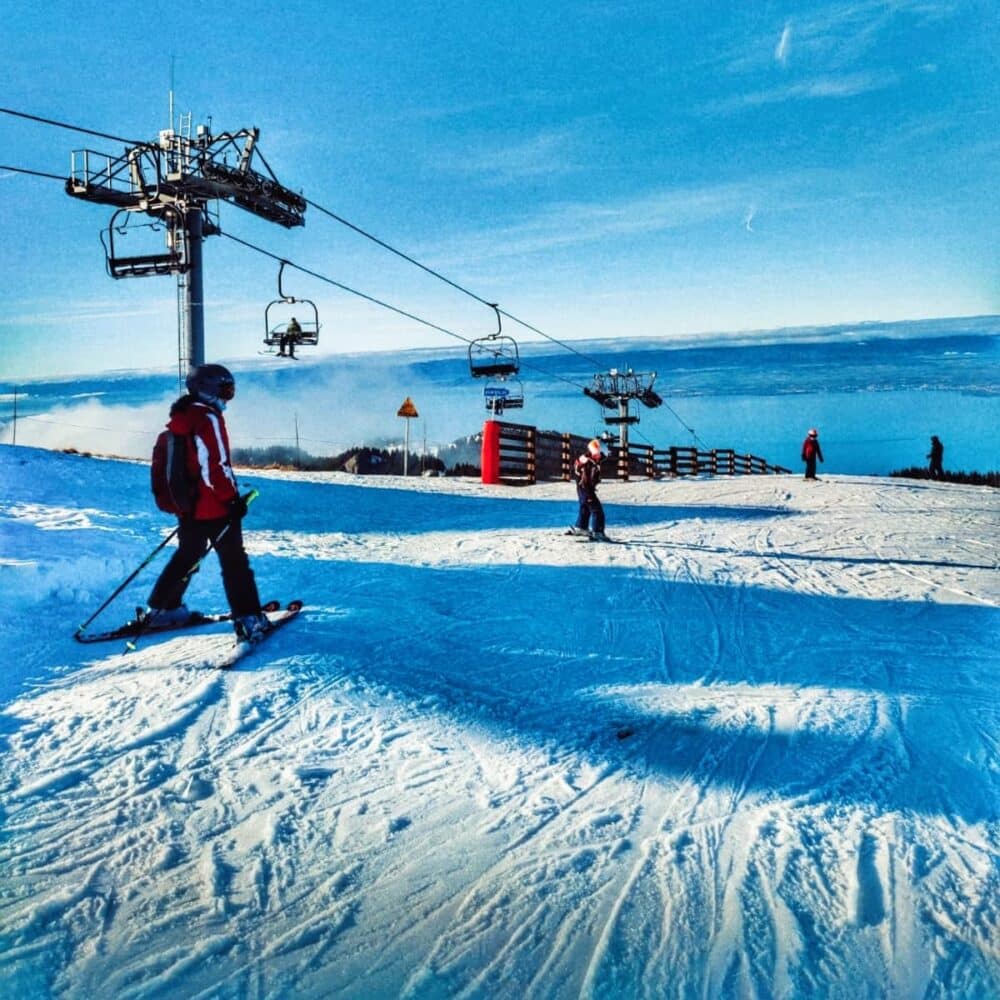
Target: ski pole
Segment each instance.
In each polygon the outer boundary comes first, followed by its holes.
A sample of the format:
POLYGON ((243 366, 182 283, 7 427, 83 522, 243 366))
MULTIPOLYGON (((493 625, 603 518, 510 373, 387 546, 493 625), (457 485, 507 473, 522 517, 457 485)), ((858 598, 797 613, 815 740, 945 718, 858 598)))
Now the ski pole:
MULTIPOLYGON (((208 545, 205 551, 181 579, 175 588, 183 593, 191 578, 199 569, 202 561, 215 548, 217 544, 228 532, 236 518, 231 518, 222 528, 216 536, 208 541, 208 545)), ((148 627, 155 619, 161 609, 155 609, 152 614, 142 620, 137 631, 126 643, 126 651, 130 652, 135 651, 138 642, 148 627)), ((241 498, 248 507, 259 495, 258 490, 253 489, 241 498)))
POLYGON ((87 620, 77 628, 76 635, 82 633, 110 604, 139 574, 168 543, 177 535, 179 527, 176 528, 157 545, 132 573, 128 576, 87 620))

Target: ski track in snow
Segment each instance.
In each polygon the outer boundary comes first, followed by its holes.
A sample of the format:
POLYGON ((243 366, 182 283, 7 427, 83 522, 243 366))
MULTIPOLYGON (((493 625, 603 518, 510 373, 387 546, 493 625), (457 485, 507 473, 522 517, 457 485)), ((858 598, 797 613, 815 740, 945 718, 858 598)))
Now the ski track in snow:
MULTIPOLYGON (((996 491, 833 476, 813 485, 791 477, 604 485, 610 532, 628 545, 579 545, 560 535, 575 506, 564 483, 519 490, 458 481, 253 474, 263 489, 246 534, 263 597, 305 598, 303 616, 230 672, 211 665, 232 640, 225 630, 147 637, 136 651, 73 644, 70 633, 156 542, 162 521, 105 509, 76 458, 17 449, 44 491, 13 475, 12 449, 0 449, 4 659, 18 665, 1 713, 0 986, 9 997, 593 997, 1000 996, 1000 730, 996 539, 1000 505, 996 491)), ((131 463, 100 463, 101 488, 139 495, 147 470, 131 463)), ((191 595, 221 603, 215 564, 196 577, 191 595)), ((114 608, 141 601, 149 579, 114 608)))

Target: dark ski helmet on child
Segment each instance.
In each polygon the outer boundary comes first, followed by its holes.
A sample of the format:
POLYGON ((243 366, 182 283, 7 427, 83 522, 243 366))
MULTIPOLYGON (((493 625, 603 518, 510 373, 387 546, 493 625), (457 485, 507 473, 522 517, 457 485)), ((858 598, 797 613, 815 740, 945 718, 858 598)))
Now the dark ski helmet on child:
POLYGON ((223 366, 218 364, 205 364, 193 368, 189 373, 186 380, 186 385, 190 394, 205 403, 211 404, 230 401, 235 396, 235 381, 231 372, 223 366))

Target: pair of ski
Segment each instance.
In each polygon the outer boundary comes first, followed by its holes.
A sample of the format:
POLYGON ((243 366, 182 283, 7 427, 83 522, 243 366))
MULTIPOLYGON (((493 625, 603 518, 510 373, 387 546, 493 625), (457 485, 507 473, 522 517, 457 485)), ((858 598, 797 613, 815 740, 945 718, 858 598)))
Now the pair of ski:
MULTIPOLYGON (((157 625, 155 619, 148 623, 137 620, 128 622, 118 628, 100 633, 88 634, 78 630, 74 637, 80 643, 97 643, 122 639, 128 640, 147 635, 156 635, 224 622, 232 621, 232 613, 206 614, 195 611, 188 620, 183 622, 157 625)), ((302 600, 293 600, 282 609, 280 602, 272 600, 261 608, 270 621, 270 628, 259 636, 255 642, 236 640, 233 646, 227 650, 223 661, 215 665, 221 668, 229 667, 297 616, 303 607, 302 600)))
POLYGON ((582 529, 570 528, 564 532, 564 535, 573 537, 575 541, 582 542, 605 543, 614 544, 618 543, 618 540, 609 538, 605 535, 595 536, 590 532, 582 529))

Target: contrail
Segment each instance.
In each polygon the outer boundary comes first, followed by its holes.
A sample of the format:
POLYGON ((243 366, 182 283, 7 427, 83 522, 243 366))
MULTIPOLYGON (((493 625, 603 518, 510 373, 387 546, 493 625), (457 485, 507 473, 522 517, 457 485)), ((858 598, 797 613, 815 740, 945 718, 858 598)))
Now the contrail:
POLYGON ((777 61, 784 65, 787 61, 790 49, 791 35, 791 23, 787 22, 784 27, 775 50, 775 57, 777 61))

